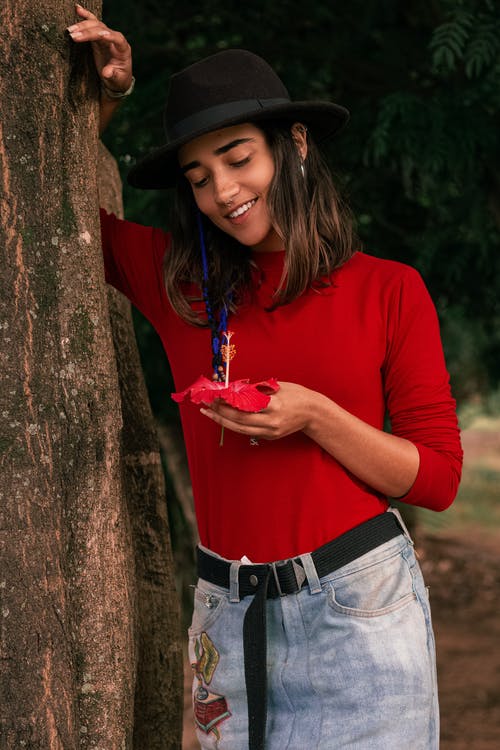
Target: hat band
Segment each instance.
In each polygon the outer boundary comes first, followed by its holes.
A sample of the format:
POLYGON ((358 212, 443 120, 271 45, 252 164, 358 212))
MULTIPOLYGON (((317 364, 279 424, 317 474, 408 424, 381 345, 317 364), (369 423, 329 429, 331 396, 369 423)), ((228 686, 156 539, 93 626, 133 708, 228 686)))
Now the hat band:
POLYGON ((236 101, 214 106, 201 111, 181 120, 168 128, 169 139, 173 141, 188 136, 196 137, 197 132, 224 125, 225 121, 245 115, 253 116, 264 110, 283 104, 290 104, 290 100, 286 98, 273 98, 271 99, 252 99, 236 101))

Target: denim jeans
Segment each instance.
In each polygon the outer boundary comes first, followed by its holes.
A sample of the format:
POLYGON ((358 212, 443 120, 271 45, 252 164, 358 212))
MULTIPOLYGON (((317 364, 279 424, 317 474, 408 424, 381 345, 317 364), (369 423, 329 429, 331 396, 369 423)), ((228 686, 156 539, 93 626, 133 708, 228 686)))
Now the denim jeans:
MULTIPOLYGON (((406 747, 416 750, 438 750, 439 725, 434 641, 427 593, 410 538, 402 534, 319 580, 309 555, 301 556, 309 583, 300 592, 267 601, 267 637, 268 711, 265 750, 397 750, 406 747)), ((239 601, 233 592, 200 579, 196 588, 193 618, 189 633, 189 654, 194 674, 193 700, 198 739, 203 749, 240 750, 248 749, 248 721, 242 643, 243 619, 252 597, 239 601)))

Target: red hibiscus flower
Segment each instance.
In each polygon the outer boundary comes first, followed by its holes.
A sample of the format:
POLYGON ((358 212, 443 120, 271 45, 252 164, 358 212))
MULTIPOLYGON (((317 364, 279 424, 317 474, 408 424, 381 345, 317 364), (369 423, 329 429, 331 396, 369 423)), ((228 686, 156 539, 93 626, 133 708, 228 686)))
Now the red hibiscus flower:
POLYGON ((217 399, 221 399, 230 405, 245 412, 259 412, 268 405, 271 395, 279 390, 279 384, 275 378, 251 384, 248 379, 238 380, 228 383, 212 381, 201 375, 194 383, 182 392, 171 394, 174 401, 179 403, 189 400, 193 403, 209 405, 217 399))

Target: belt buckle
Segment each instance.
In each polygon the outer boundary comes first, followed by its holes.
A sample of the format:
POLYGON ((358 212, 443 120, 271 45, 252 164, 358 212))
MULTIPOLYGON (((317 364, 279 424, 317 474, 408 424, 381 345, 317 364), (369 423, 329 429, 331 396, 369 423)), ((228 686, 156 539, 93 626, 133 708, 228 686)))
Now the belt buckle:
POLYGON ((306 578, 306 574, 304 568, 293 559, 289 559, 270 563, 278 593, 280 597, 286 596, 290 593, 298 593, 300 590, 306 578), (291 563, 294 573, 296 581, 296 587, 294 591, 283 592, 280 582, 278 572, 278 568, 282 567, 283 568, 290 563, 291 563))

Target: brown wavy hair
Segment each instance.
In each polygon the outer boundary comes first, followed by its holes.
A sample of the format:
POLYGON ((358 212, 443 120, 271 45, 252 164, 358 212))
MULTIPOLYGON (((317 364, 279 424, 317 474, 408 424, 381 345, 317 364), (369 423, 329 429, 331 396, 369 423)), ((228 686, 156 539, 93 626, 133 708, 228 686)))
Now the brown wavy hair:
MULTIPOLYGON (((295 300, 308 288, 328 285, 328 275, 348 260, 359 247, 350 211, 337 192, 330 171, 309 134, 307 157, 304 164, 305 174, 301 172, 301 160, 288 123, 271 123, 261 127, 273 155, 275 171, 267 196, 267 201, 271 219, 277 233, 284 240, 285 258, 283 275, 271 310, 295 300)), ((171 220, 172 244, 171 251, 165 254, 164 273, 167 294, 174 309, 189 324, 207 326, 206 317, 193 310, 191 305, 193 301, 201 299, 202 265, 198 224, 198 211, 189 182, 179 174, 171 220), (201 290, 199 294, 192 294, 193 284, 201 290)), ((245 247, 214 225, 206 217, 202 217, 208 260, 208 294, 214 312, 227 305, 229 311, 234 313, 250 287, 253 273, 250 248, 245 247)))

